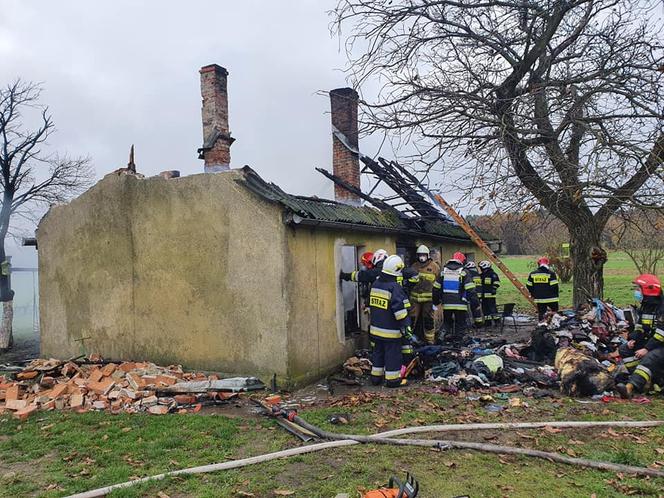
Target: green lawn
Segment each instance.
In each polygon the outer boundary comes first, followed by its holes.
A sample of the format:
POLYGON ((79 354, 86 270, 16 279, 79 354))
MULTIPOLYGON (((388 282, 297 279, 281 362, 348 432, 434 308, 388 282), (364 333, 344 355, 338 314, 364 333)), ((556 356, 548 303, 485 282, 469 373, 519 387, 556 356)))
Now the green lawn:
MULTIPOLYGON (((9 417, 0 418, 0 497, 29 496, 60 496, 165 471, 256 455, 301 444, 269 420, 263 419, 194 414, 168 416, 46 413, 20 424, 9 417)), ((160 491, 171 497, 274 497, 274 490, 295 491, 291 496, 307 498, 332 497, 342 491, 358 497, 358 491, 384 483, 390 475, 411 471, 422 484, 421 498, 441 498, 461 495, 527 497, 591 496, 616 497, 628 494, 657 497, 664 487, 664 479, 646 479, 581 469, 531 458, 494 455, 460 450, 443 451, 359 445, 349 448, 330 450, 257 465, 237 470, 170 479, 112 493, 111 497, 157 496, 160 491)), ((301 416, 331 431, 368 433, 411 425, 487 421, 656 419, 664 415, 664 401, 661 397, 646 405, 619 403, 582 404, 572 399, 527 399, 529 407, 510 407, 506 400, 497 401, 507 407, 500 413, 488 413, 480 402, 467 400, 464 395, 435 394, 422 388, 385 393, 358 404, 349 396, 343 407, 319 407, 302 410, 301 416), (351 412, 351 423, 340 428, 327 423, 330 413, 351 412)), ((484 432, 437 436, 521 446, 646 467, 664 459, 664 428, 607 430, 484 432)))
MULTIPOLYGON (((605 299, 609 299, 619 306, 626 306, 634 303, 632 293, 632 281, 638 274, 636 267, 625 253, 619 252, 611 252, 604 271, 605 289, 605 299)), ((532 310, 531 305, 527 301, 500 271, 496 268, 501 278, 501 287, 498 294, 498 303, 515 302, 521 310, 532 310)), ((504 256, 500 258, 521 281, 525 283, 529 272, 534 269, 537 256, 504 256)), ((561 284, 560 289, 561 307, 572 307, 572 292, 573 282, 561 284)))

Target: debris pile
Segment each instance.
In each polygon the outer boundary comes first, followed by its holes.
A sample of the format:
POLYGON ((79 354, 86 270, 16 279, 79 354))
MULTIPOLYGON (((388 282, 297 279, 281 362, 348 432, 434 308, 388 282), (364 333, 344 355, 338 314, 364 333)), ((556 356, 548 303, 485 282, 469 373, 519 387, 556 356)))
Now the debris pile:
POLYGON ((0 413, 13 412, 14 416, 22 420, 39 410, 62 410, 69 409, 79 412, 94 410, 129 413, 146 412, 154 414, 197 412, 203 405, 223 403, 236 396, 238 392, 259 389, 265 387, 257 378, 245 377, 221 379, 217 376, 194 372, 184 372, 181 366, 175 365, 164 367, 148 362, 104 362, 97 354, 81 361, 74 360, 36 359, 11 376, 0 376, 0 413))
MULTIPOLYGON (((569 310, 548 314, 544 321, 537 324, 527 340, 509 343, 502 339, 466 337, 461 341, 415 347, 416 358, 411 364, 415 367, 401 369, 411 379, 419 379, 442 384, 448 391, 487 389, 499 393, 522 391, 539 395, 554 395, 554 389, 570 396, 599 396, 613 389, 616 376, 621 370, 621 361, 616 349, 625 342, 629 326, 625 312, 609 303, 595 299, 577 312, 569 310)), ((370 372, 371 363, 362 350, 344 363, 344 373, 347 378, 357 378, 370 372)))

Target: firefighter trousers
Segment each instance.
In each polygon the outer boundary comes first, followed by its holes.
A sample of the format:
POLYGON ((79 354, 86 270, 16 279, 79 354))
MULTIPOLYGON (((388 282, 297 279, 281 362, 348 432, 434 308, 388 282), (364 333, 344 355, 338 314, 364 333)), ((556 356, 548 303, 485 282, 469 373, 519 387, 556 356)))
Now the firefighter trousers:
POLYGON ((636 391, 643 392, 654 384, 662 385, 664 382, 664 348, 659 348, 651 351, 646 354, 630 376, 629 382, 634 385, 636 391))
POLYGON ((434 312, 432 301, 426 302, 411 302, 411 306, 410 317, 414 333, 422 340, 428 344, 433 344, 435 340, 434 312))
POLYGON ((549 303, 537 303, 538 318, 541 322, 549 309, 556 312, 559 310, 559 302, 553 302, 549 303))
POLYGON ((460 338, 464 336, 468 327, 468 312, 464 310, 443 310, 443 328, 446 337, 454 339, 455 338, 460 338))
POLYGON ((402 345, 401 340, 385 339, 378 337, 372 336, 371 339, 373 343, 371 380, 372 384, 377 385, 381 383, 384 379, 387 387, 396 387, 400 385, 401 379, 402 353, 402 345))
POLYGON ((482 306, 482 310, 484 317, 484 321, 486 325, 490 325, 492 321, 497 324, 501 320, 501 315, 498 313, 496 301, 496 296, 491 296, 489 297, 483 297, 481 300, 482 306))

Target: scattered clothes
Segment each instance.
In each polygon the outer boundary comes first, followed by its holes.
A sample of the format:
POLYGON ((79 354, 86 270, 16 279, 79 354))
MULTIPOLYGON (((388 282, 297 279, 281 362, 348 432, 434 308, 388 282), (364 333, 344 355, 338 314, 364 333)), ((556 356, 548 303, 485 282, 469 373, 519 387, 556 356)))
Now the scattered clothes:
POLYGON ((560 349, 556 355, 555 364, 560 376, 561 386, 561 391, 568 395, 578 397, 590 396, 602 393, 613 388, 613 380, 606 367, 593 358, 572 347, 560 349))
POLYGON ((458 373, 462 369, 457 361, 449 361, 444 363, 437 365, 432 368, 430 372, 430 377, 435 378, 447 378, 452 376, 458 373))

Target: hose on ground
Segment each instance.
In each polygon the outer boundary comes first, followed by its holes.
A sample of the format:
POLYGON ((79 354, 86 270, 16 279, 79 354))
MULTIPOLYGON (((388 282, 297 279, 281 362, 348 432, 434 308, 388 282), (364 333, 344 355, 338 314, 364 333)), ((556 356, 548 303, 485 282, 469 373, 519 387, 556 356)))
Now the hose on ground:
POLYGON ((102 497, 113 491, 156 480, 161 480, 171 476, 188 475, 234 469, 278 459, 334 448, 366 443, 408 445, 430 447, 442 449, 459 448, 505 454, 512 454, 532 456, 567 464, 596 468, 601 470, 616 471, 632 474, 664 477, 664 472, 640 467, 635 467, 570 457, 563 455, 536 450, 489 444, 457 441, 406 439, 391 439, 392 436, 426 432, 444 432, 478 430, 493 430, 532 429, 548 427, 559 428, 582 428, 605 427, 642 428, 664 425, 664 420, 650 421, 618 421, 584 422, 561 421, 516 423, 455 424, 409 427, 366 436, 330 433, 310 424, 300 417, 290 417, 297 423, 324 438, 332 441, 293 448, 248 458, 177 470, 108 486, 89 491, 68 496, 67 498, 93 498, 102 497))

